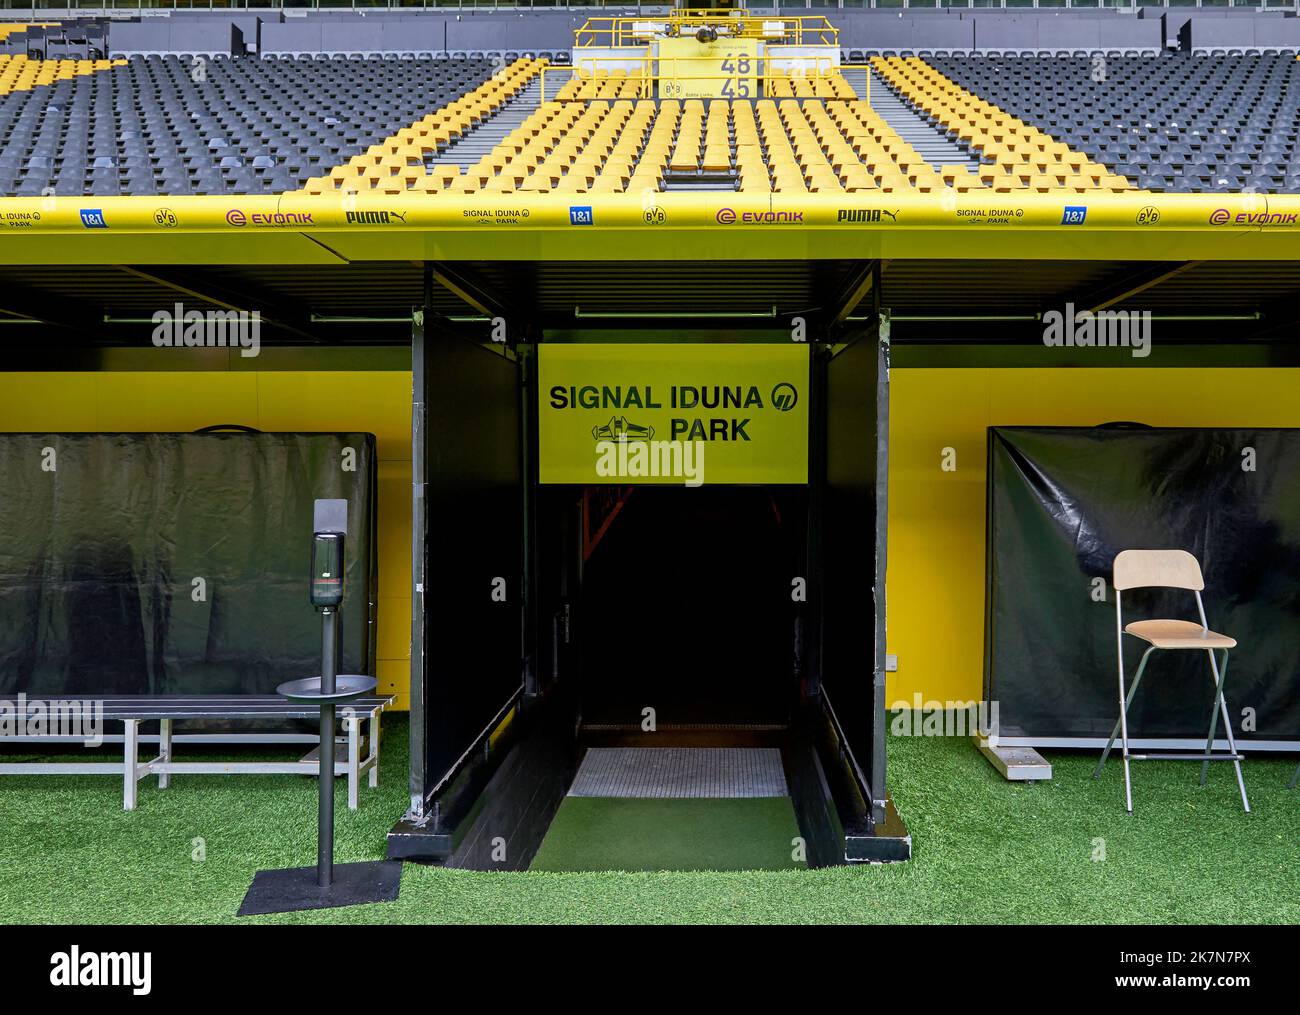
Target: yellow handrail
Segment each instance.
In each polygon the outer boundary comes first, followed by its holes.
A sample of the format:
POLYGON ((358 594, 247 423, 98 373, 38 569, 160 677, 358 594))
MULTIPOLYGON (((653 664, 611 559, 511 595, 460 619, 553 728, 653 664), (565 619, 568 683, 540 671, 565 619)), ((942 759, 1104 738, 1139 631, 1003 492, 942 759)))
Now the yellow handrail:
MULTIPOLYGON (((663 57, 653 62, 648 56, 645 63, 657 62, 662 72, 654 74, 629 70, 624 79, 612 78, 599 79, 581 74, 580 66, 544 65, 540 72, 540 102, 547 101, 546 76, 548 72, 568 73, 570 80, 576 79, 592 84, 631 81, 642 85, 635 98, 654 98, 654 90, 650 85, 657 82, 678 80, 684 77, 694 81, 715 80, 728 80, 737 84, 741 81, 757 81, 761 83, 779 76, 757 66, 752 73, 712 73, 688 71, 683 74, 678 72, 677 64, 702 62, 717 66, 718 57, 683 57, 663 57), (664 63, 671 65, 671 73, 662 73, 664 63)), ((799 59, 814 62, 811 70, 795 74, 781 73, 779 79, 792 81, 800 77, 806 80, 825 80, 841 74, 842 69, 853 65, 836 65, 831 57, 813 56, 799 59)), ((599 69, 599 62, 625 63, 627 58, 611 57, 588 57, 583 60, 599 69)), ((561 99, 557 97, 552 101, 592 101, 591 96, 580 99, 561 99)), ((730 94, 722 98, 747 98, 764 97, 734 94, 730 94)), ((767 63, 762 59, 757 59, 755 65, 767 63)), ((867 99, 868 95, 860 95, 858 99, 867 99)), ((681 96, 660 96, 675 99, 681 96)))
POLYGON ((623 47, 649 44, 648 39, 634 32, 636 25, 666 25, 668 35, 692 34, 696 27, 711 24, 730 26, 729 37, 766 39, 777 44, 838 46, 838 29, 823 15, 808 16, 764 15, 743 11, 679 10, 664 16, 616 17, 611 16, 591 17, 575 31, 574 50, 595 47, 623 47), (768 34, 767 27, 776 24, 782 25, 782 36, 778 40, 768 34))

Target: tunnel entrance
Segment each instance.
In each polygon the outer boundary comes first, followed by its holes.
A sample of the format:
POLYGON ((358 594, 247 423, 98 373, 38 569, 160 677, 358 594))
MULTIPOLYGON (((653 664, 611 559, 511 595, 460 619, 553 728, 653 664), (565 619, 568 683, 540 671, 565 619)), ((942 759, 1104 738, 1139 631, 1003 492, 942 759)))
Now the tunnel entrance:
POLYGON ((796 656, 797 605, 792 599, 791 581, 802 573, 807 530, 805 488, 721 487, 690 490, 643 487, 628 490, 604 533, 585 549, 575 619, 578 630, 580 706, 583 726, 638 729, 650 722, 658 728, 753 725, 782 728, 789 724, 798 696, 796 656))
POLYGON ((767 869, 807 866, 786 773, 792 727, 799 708, 800 615, 791 579, 806 571, 807 489, 802 487, 620 488, 611 503, 601 488, 546 490, 555 523, 580 517, 587 532, 576 565, 576 592, 567 619, 576 687, 578 768, 529 867, 544 870, 623 869, 767 869))
POLYGON ((426 434, 415 503, 411 809, 389 835, 389 855, 475 869, 766 869, 907 858, 911 845, 884 788, 883 635, 884 462, 881 435, 887 416, 887 335, 875 324, 839 345, 580 343, 493 348, 447 334, 416 335, 415 427, 426 434))

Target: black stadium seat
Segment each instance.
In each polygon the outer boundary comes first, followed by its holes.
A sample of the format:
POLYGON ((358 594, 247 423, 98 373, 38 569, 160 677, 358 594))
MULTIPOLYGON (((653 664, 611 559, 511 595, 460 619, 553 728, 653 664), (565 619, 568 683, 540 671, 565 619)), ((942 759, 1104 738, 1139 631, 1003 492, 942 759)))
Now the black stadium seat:
POLYGON ((1300 161, 1296 145, 1300 121, 1300 66, 1292 54, 1121 56, 1110 50, 1100 64, 1095 57, 1055 56, 1050 59, 1011 57, 932 58, 933 66, 956 83, 1120 173, 1139 186, 1157 190, 1222 192, 1250 185, 1263 192, 1296 192, 1300 161))
POLYGON ((58 193, 95 195, 146 194, 273 193, 294 189, 485 81, 495 68, 483 58, 442 62, 427 56, 416 60, 205 58, 202 63, 171 54, 130 57, 123 65, 0 96, 0 194, 38 195, 51 186, 58 193))

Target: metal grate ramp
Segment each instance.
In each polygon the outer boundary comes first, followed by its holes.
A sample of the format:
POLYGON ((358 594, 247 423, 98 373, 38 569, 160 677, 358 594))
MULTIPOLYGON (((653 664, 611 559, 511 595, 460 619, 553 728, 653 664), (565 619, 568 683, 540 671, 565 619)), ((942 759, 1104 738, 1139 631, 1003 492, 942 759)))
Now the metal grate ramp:
POLYGON ((979 157, 964 144, 955 140, 905 99, 873 69, 871 70, 870 105, 894 130, 901 139, 909 143, 937 171, 945 165, 963 165, 973 174, 978 174, 981 166, 979 157))
POLYGON ((775 748, 589 748, 567 795, 577 797, 628 798, 758 798, 789 796, 780 750, 775 748))
POLYGON ((503 104, 497 111, 461 136, 440 152, 432 155, 426 160, 429 165, 457 165, 463 173, 484 157, 492 154, 500 143, 540 107, 541 91, 540 78, 534 78, 518 93, 503 104))

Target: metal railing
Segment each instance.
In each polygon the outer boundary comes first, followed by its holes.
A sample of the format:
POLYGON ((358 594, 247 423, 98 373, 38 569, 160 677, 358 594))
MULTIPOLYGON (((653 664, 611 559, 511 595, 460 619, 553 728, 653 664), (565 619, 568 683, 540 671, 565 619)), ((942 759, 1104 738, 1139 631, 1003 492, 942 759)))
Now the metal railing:
POLYGON ((838 45, 838 30, 824 15, 802 16, 785 16, 780 14, 751 16, 744 10, 677 10, 663 16, 649 16, 654 19, 648 23, 647 16, 633 17, 618 16, 589 18, 575 33, 575 50, 590 47, 627 47, 644 43, 647 39, 646 30, 649 25, 666 29, 660 34, 688 36, 704 25, 727 25, 726 38, 742 38, 797 45, 838 45), (782 34, 778 37, 773 34, 778 25, 782 34))
MULTIPOLYGON (((556 75, 564 75, 567 80, 556 88, 552 101, 594 101, 601 97, 593 95, 575 96, 561 100, 558 95, 566 83, 575 80, 598 87, 604 84, 620 85, 629 82, 636 86, 636 94, 626 96, 616 95, 603 97, 606 101, 620 98, 637 99, 656 97, 655 83, 660 83, 658 98, 691 98, 687 95, 665 93, 661 83, 707 81, 730 82, 730 87, 717 96, 698 96, 702 98, 748 99, 769 97, 764 83, 769 79, 792 83, 799 78, 812 81, 841 77, 844 69, 863 68, 867 65, 838 65, 830 56, 799 58, 804 61, 813 60, 812 72, 768 74, 761 59, 756 60, 752 71, 735 71, 723 73, 687 70, 680 72, 677 62, 705 62, 716 68, 718 59, 687 57, 659 58, 660 74, 629 71, 625 77, 598 77, 582 75, 578 66, 558 65, 544 65, 540 73, 540 102, 548 101, 546 77, 549 72, 553 83, 556 75), (662 72, 665 64, 671 65, 668 73, 662 72)), ((599 63, 602 58, 588 58, 586 62, 599 63)), ((858 99, 868 99, 864 93, 858 99)))

